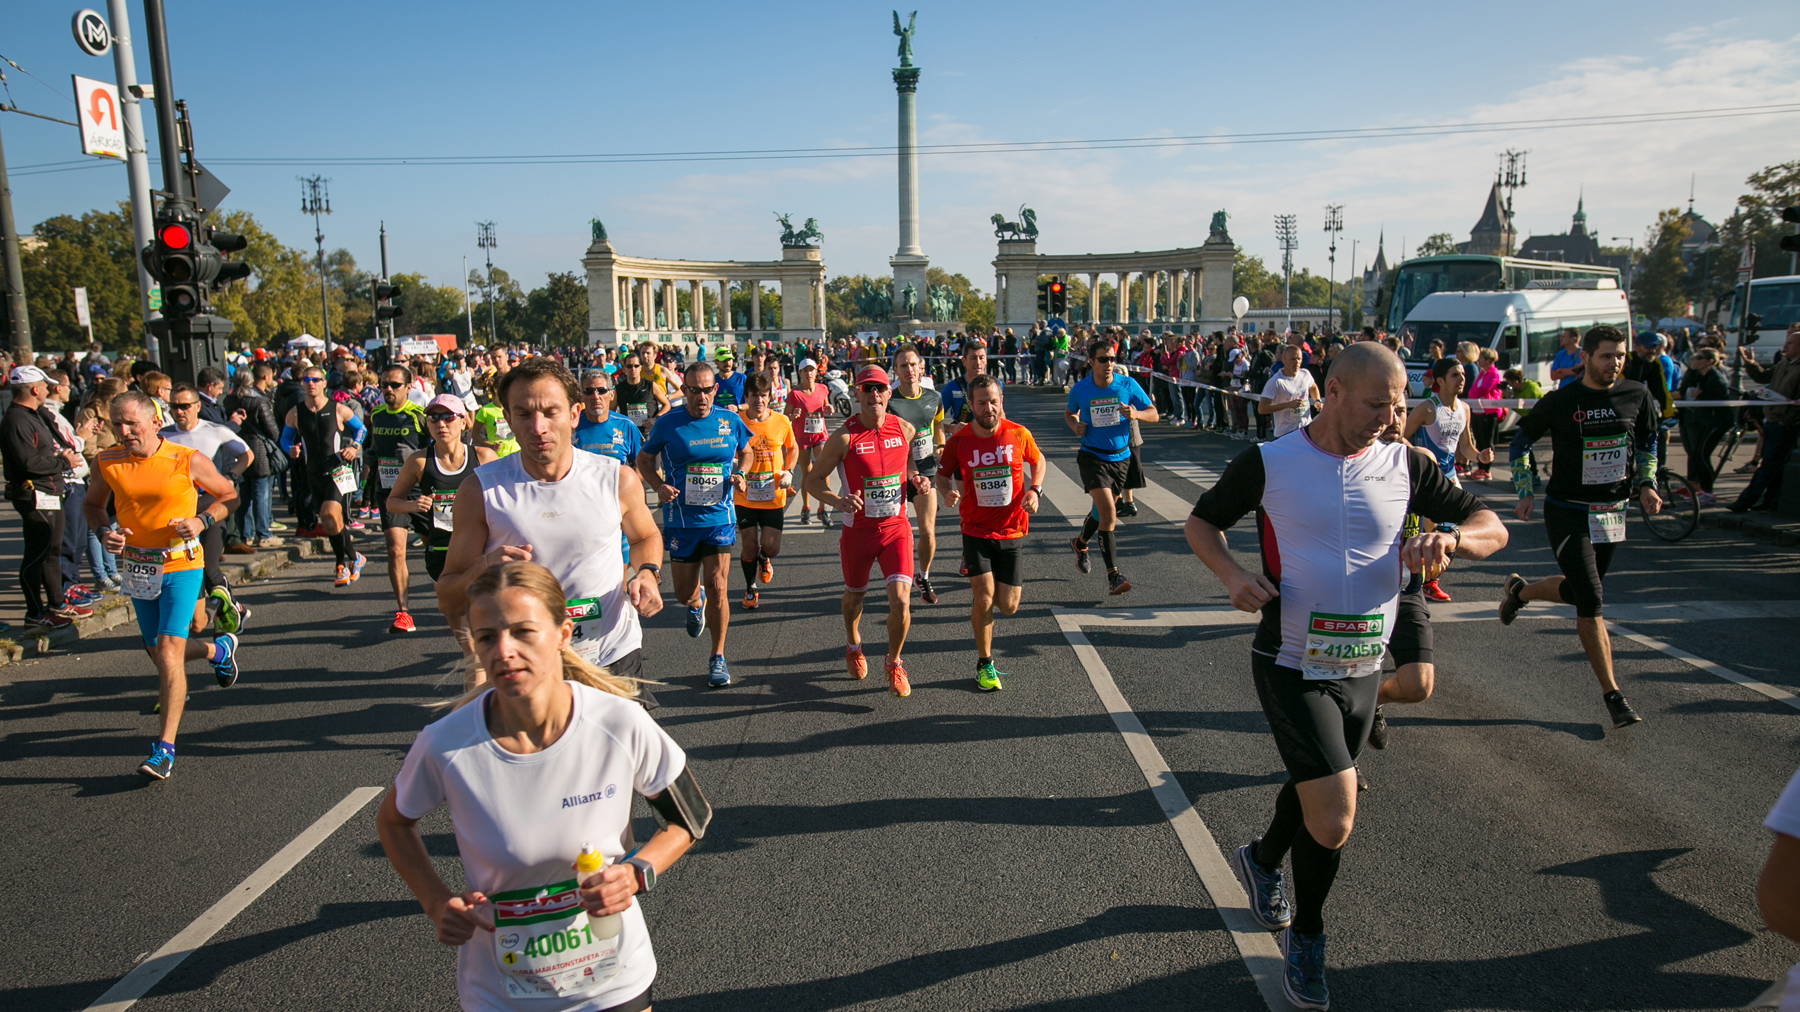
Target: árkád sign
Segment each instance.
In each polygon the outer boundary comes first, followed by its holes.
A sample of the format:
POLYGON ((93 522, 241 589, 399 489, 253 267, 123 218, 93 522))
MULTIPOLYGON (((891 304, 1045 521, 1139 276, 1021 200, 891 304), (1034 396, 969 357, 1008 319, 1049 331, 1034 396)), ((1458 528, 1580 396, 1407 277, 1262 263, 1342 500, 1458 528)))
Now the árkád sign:
POLYGON ((81 149, 83 154, 121 159, 126 159, 126 148, 117 89, 113 84, 73 75, 75 94, 81 137, 81 149))

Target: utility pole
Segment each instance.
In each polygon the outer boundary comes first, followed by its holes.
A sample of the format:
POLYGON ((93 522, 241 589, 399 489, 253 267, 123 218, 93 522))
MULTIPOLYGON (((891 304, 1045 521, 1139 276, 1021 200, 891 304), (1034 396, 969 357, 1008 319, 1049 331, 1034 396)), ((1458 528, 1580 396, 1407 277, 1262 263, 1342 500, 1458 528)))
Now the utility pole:
POLYGON ((498 245, 495 233, 495 223, 491 221, 478 222, 478 247, 486 251, 486 273, 484 287, 490 312, 490 348, 499 344, 498 340, 493 290, 491 251, 498 245))
POLYGON ((1332 309, 1332 320, 1335 330, 1337 322, 1337 313, 1335 301, 1335 252, 1338 235, 1343 231, 1342 205, 1327 205, 1324 229, 1329 235, 1328 307, 1332 309))
POLYGON ((316 175, 309 177, 301 177, 302 189, 301 214, 311 214, 315 220, 315 237, 317 245, 317 268, 320 279, 320 288, 323 338, 326 343, 326 363, 330 362, 332 342, 329 320, 329 306, 324 259, 323 237, 320 216, 331 214, 326 179, 316 175))
POLYGON ((32 347, 20 256, 20 245, 13 214, 10 185, 6 171, 3 144, 0 144, 0 239, 4 245, 5 292, 7 315, 10 326, 9 345, 14 351, 15 361, 29 361, 32 347))
POLYGON ((1361 288, 1360 283, 1361 271, 1357 253, 1357 240, 1353 238, 1352 245, 1352 273, 1351 278, 1347 278, 1347 304, 1345 316, 1347 327, 1354 328, 1355 323, 1354 319, 1356 308, 1360 305, 1361 297, 1361 288))
POLYGON ((1624 290, 1629 303, 1632 277, 1635 271, 1635 237, 1620 237, 1616 236, 1610 238, 1615 242, 1623 240, 1628 242, 1628 260, 1624 280, 1624 290))
POLYGON ((1283 254, 1284 292, 1284 308, 1286 312, 1286 331, 1292 333, 1291 298, 1291 274, 1293 255, 1298 246, 1297 229, 1297 216, 1293 214, 1275 215, 1276 236, 1283 254))
POLYGON ((465 298, 465 310, 466 322, 468 329, 469 345, 472 350, 474 343, 474 336, 472 320, 472 306, 469 294, 467 259, 465 255, 462 259, 462 280, 461 284, 465 298))
MULTIPOLYGON (((130 34, 130 23, 126 0, 108 0, 112 45, 126 144, 126 164, 136 250, 141 250, 152 243, 154 210, 151 200, 150 179, 147 155, 147 136, 144 130, 140 101, 146 90, 138 83, 130 34)), ((138 256, 136 266, 140 288, 141 319, 147 324, 162 317, 159 307, 151 304, 156 285, 142 259, 138 256)), ((149 326, 141 326, 150 362, 159 363, 159 346, 149 326)))
MULTIPOLYGON (((380 236, 381 282, 385 284, 389 278, 387 239, 384 220, 380 224, 380 236)), ((394 361, 396 349, 395 344, 394 326, 391 318, 385 322, 387 350, 390 362, 394 361)), ((381 333, 383 320, 377 319, 377 339, 385 336, 381 333)))

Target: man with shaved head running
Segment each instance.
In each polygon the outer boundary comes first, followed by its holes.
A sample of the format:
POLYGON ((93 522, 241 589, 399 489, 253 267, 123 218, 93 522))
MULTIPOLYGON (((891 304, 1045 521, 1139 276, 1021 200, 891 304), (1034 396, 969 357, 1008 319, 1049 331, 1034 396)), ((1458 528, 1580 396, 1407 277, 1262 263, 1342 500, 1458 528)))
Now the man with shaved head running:
POLYGON ((1397 356, 1377 343, 1358 343, 1338 354, 1326 379, 1323 410, 1299 434, 1249 448, 1232 461, 1217 484, 1200 498, 1185 526, 1190 549, 1223 583, 1235 608, 1262 613, 1252 644, 1250 670, 1288 775, 1266 833, 1234 851, 1232 862, 1258 923, 1281 934, 1284 993, 1299 1008, 1328 1009, 1322 911, 1353 823, 1357 785, 1355 759, 1368 738, 1382 681, 1380 674, 1396 615, 1401 567, 1435 577, 1454 555, 1479 560, 1504 546, 1508 536, 1497 516, 1404 444, 1378 441, 1405 408, 1406 373, 1397 356), (1254 509, 1263 569, 1257 574, 1240 567, 1227 548, 1222 533, 1254 509), (1438 523, 1433 532, 1401 538, 1408 512, 1438 523), (1295 906, 1290 910, 1280 861, 1291 852, 1295 906))

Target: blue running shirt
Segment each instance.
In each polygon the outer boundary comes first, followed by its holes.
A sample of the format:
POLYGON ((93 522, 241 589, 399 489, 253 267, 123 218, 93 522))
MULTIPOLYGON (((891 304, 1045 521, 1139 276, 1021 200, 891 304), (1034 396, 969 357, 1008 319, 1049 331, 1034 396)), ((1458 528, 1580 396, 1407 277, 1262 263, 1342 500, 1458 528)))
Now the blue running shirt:
POLYGON ((751 433, 736 413, 714 406, 705 417, 696 418, 683 406, 656 419, 642 450, 659 456, 665 482, 679 490, 679 495, 663 505, 664 527, 706 527, 735 525, 735 510, 729 482, 738 453, 749 444, 751 433))
POLYGON ((1100 459, 1108 461, 1121 461, 1129 458, 1130 422, 1118 408, 1123 404, 1138 409, 1149 409, 1151 401, 1136 380, 1116 370, 1109 386, 1104 388, 1095 384, 1091 375, 1083 377, 1070 391, 1066 408, 1088 427, 1081 439, 1081 447, 1100 459), (1097 425, 1094 420, 1097 415, 1103 424, 1097 425))
POLYGON ((593 422, 583 410, 572 440, 577 448, 607 456, 633 467, 644 440, 637 428, 626 416, 611 410, 604 421, 593 422))

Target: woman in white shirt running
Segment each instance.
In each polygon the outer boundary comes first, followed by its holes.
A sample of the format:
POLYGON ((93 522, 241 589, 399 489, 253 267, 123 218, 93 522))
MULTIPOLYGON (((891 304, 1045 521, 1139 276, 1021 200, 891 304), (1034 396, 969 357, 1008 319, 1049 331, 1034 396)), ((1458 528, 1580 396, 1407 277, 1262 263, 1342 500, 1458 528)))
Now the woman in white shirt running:
POLYGON ((516 560, 483 571, 469 587, 469 629, 488 683, 458 699, 456 709, 420 732, 376 821, 388 860, 419 899, 442 944, 458 947, 457 985, 461 1007, 468 1012, 507 1012, 528 998, 533 1012, 644 1012, 657 968, 636 893, 645 892, 703 834, 711 812, 687 768, 684 752, 634 701, 635 685, 585 663, 570 647, 572 630, 562 589, 548 569, 516 560), (417 826, 419 818, 447 802, 469 890, 455 895, 435 871, 417 826), (668 824, 640 847, 631 846, 632 795, 643 795, 668 824))

